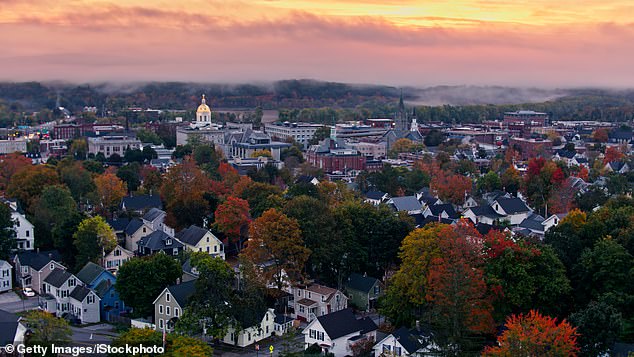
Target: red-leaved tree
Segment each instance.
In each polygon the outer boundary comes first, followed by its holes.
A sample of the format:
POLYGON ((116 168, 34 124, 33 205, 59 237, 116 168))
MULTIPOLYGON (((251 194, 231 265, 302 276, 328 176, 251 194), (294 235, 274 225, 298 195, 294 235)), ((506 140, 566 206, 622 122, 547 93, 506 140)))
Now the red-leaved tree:
POLYGON ((576 328, 570 325, 567 321, 563 320, 557 324, 557 319, 547 316, 543 316, 538 311, 532 310, 526 315, 512 315, 507 318, 505 326, 506 330, 502 335, 498 337, 498 346, 492 347, 487 347, 483 353, 484 357, 503 356, 516 356, 520 357, 527 356, 556 356, 567 357, 576 356, 579 350, 577 343, 577 333, 576 328))
POLYGON ((218 206, 215 212, 215 223, 218 229, 226 234, 229 242, 235 244, 237 250, 241 250, 241 233, 243 228, 250 222, 249 205, 247 201, 233 196, 229 196, 226 201, 218 206))

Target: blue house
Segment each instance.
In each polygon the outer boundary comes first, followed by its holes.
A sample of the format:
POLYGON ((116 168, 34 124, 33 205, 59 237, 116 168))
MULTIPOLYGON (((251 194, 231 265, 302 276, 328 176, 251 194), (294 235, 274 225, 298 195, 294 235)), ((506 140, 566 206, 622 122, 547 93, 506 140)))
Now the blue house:
POLYGON ((94 291, 100 297, 100 316, 102 321, 110 321, 111 317, 116 317, 129 310, 125 307, 124 303, 120 298, 114 287, 116 282, 116 278, 113 274, 102 267, 89 261, 76 275, 86 286, 94 291))

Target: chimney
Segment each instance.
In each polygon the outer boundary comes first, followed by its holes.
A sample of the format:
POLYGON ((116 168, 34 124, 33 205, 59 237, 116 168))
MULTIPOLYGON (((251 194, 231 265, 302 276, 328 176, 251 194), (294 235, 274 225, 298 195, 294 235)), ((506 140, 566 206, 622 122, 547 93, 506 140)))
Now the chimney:
POLYGON ((50 259, 54 258, 52 257, 52 253, 49 252, 48 255, 49 259, 50 259))
POLYGON ((40 250, 38 246, 36 249, 36 251, 39 255, 39 252, 40 250))
POLYGON ((416 320, 416 330, 420 332, 421 328, 420 324, 420 320, 416 320))

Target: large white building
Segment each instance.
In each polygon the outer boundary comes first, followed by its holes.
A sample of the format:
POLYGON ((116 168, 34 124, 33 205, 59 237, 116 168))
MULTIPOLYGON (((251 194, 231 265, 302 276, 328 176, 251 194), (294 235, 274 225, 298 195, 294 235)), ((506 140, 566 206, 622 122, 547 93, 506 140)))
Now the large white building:
POLYGON ((280 122, 265 124, 265 131, 273 138, 284 141, 291 139, 301 144, 306 148, 308 145, 310 139, 312 139, 316 131, 323 126, 319 124, 303 123, 290 123, 289 121, 281 123, 280 122))
POLYGON ((123 157, 127 149, 142 149, 141 141, 136 138, 125 135, 110 135, 108 136, 94 137, 88 138, 88 152, 95 155, 100 152, 107 158, 115 154, 117 154, 123 157))
POLYGON ((27 139, 13 139, 11 140, 0 140, 0 154, 7 154, 15 152, 27 152, 27 139))
POLYGON ((16 248, 19 250, 34 250, 34 227, 32 223, 27 219, 24 213, 19 210, 16 201, 5 201, 4 204, 6 204, 10 207, 11 211, 11 217, 14 223, 14 230, 16 234, 15 238, 16 240, 16 248))

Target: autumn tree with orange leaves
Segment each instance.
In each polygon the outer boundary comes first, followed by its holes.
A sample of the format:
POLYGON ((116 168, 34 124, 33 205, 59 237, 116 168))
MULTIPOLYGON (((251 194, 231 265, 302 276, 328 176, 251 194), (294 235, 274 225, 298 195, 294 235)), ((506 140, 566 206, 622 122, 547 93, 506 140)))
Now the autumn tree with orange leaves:
POLYGON ((275 282, 280 291, 286 284, 292 284, 301 281, 305 265, 311 252, 305 245, 301 236, 301 230, 297 221, 272 208, 266 211, 258 218, 251 222, 249 229, 249 237, 247 245, 242 254, 254 264, 273 263, 272 267, 265 269, 263 273, 269 282, 275 282))
POLYGON ((571 326, 565 319, 558 323, 556 318, 545 316, 532 309, 528 314, 512 315, 506 319, 506 329, 498 339, 498 346, 492 347, 487 347, 483 353, 484 357, 529 357, 538 356, 571 357, 577 356, 579 349, 577 342, 578 334, 576 328, 571 326))
POLYGON ((482 267, 484 262, 482 253, 483 249, 482 237, 469 222, 461 221, 454 227, 448 226, 440 231, 438 237, 438 244, 441 254, 432 260, 427 279, 426 299, 430 306, 430 319, 434 325, 444 332, 447 337, 446 345, 465 351, 474 348, 470 343, 470 334, 492 333, 494 324, 492 314, 493 310, 482 267))
POLYGON ((205 198, 205 194, 209 189, 211 180, 205 174, 201 169, 197 167, 193 161, 186 159, 183 163, 174 167, 166 174, 161 185, 160 191, 161 197, 165 203, 166 211, 167 212, 166 223, 176 229, 182 229, 194 224, 202 226, 204 220, 210 213, 209 203, 205 198))
POLYGON ((116 208, 126 194, 127 188, 125 183, 113 173, 107 172, 94 178, 96 189, 95 193, 96 195, 97 211, 106 216, 111 217, 112 210, 116 208))
POLYGON ((610 146, 605 149, 603 164, 605 165, 612 162, 620 161, 625 155, 618 148, 610 146))
POLYGON ((0 159, 0 191, 5 191, 10 181, 12 176, 21 170, 31 167, 32 163, 31 159, 27 158, 23 155, 19 153, 10 153, 1 158, 0 159))
POLYGON ((225 233, 230 243, 235 244, 236 250, 240 251, 242 244, 242 229, 250 222, 249 205, 247 201, 233 196, 229 196, 226 201, 218 206, 215 212, 215 224, 218 229, 224 233, 225 233))
POLYGON ((18 170, 11 178, 8 184, 6 192, 7 196, 18 200, 21 205, 29 212, 32 212, 31 206, 40 195, 45 187, 58 184, 59 180, 57 172, 51 167, 44 165, 38 165, 18 170))
POLYGON ((471 179, 465 176, 444 172, 446 171, 438 171, 432 178, 430 186, 437 194, 441 200, 455 204, 463 204, 466 196, 472 191, 472 183, 471 179))

